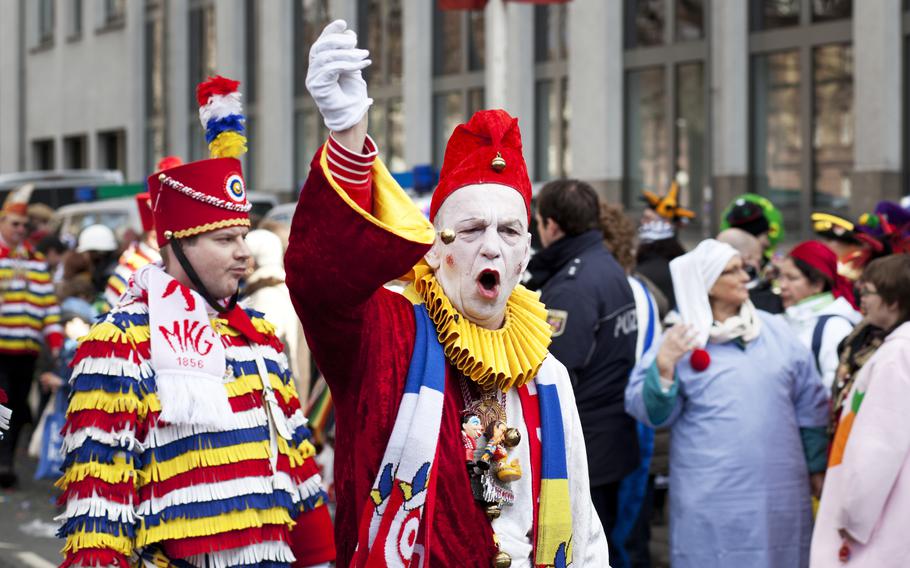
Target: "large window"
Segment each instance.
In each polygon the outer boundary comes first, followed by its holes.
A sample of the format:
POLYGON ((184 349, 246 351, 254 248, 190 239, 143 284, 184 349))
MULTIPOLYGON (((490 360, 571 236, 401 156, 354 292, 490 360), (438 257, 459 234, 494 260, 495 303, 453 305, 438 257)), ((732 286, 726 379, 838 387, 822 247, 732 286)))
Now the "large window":
POLYGON ((455 127, 466 120, 477 110, 484 108, 484 90, 485 42, 484 29, 485 23, 483 11, 443 11, 434 3, 433 64, 434 79, 433 116, 433 146, 434 166, 438 169, 442 165, 446 143, 455 127))
POLYGON ((626 0, 624 40, 625 50, 625 71, 624 180, 623 199, 627 207, 641 207, 640 195, 644 189, 663 195, 675 179, 681 185, 680 204, 697 212, 698 216, 693 225, 698 228, 704 220, 702 213, 703 195, 709 183, 707 172, 709 142, 706 123, 707 80, 705 71, 707 58, 706 33, 706 2, 702 0, 626 0))
POLYGON ((293 7, 293 61, 294 109, 294 176, 297 188, 301 187, 309 171, 310 164, 317 150, 326 139, 328 133, 316 106, 306 89, 305 83, 308 67, 308 56, 310 48, 319 36, 324 26, 331 21, 329 11, 329 0, 294 0, 293 7))
MULTIPOLYGON (((190 117, 198 116, 198 104, 195 93, 196 86, 207 77, 215 74, 216 61, 215 24, 214 6, 209 2, 194 2, 189 8, 188 36, 189 52, 188 62, 189 78, 189 86, 187 102, 189 106, 190 117)), ((204 133, 198 120, 190 120, 188 124, 189 148, 188 161, 194 161, 208 156, 208 147, 205 141, 204 133)))
POLYGON ((76 135, 63 138, 63 168, 70 170, 87 169, 87 140, 85 135, 76 135))
POLYGON ((405 169, 403 132, 404 126, 404 115, 402 101, 403 43, 402 0, 360 0, 360 11, 359 42, 370 50, 372 65, 363 71, 373 100, 369 117, 371 134, 379 147, 380 156, 392 172, 399 172, 405 169))
POLYGON ((567 7, 563 5, 535 6, 535 123, 535 150, 533 178, 539 182, 567 176, 571 168, 568 135, 569 116, 567 66, 568 53, 567 30, 567 7))
POLYGON ((806 220, 813 210, 846 211, 850 201, 853 164, 854 124, 853 64, 851 15, 852 2, 832 0, 822 2, 805 0, 777 1, 752 2, 750 29, 762 30, 751 37, 751 190, 770 198, 784 215, 785 228, 797 236, 808 236, 806 220), (799 28, 799 33, 793 33, 794 26, 799 28))
POLYGON ((145 172, 152 172, 158 162, 166 153, 166 110, 165 73, 166 49, 165 45, 163 9, 161 1, 151 1, 146 3, 145 26, 145 91, 146 141, 145 172))

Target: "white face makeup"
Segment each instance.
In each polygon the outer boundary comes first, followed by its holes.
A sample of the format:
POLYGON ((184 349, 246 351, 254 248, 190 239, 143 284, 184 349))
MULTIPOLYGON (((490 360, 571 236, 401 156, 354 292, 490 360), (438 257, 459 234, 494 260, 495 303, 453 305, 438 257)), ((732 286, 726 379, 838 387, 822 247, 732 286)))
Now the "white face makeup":
POLYGON ((437 230, 452 229, 457 237, 451 244, 445 245, 438 237, 426 257, 445 293, 456 309, 473 323, 488 329, 499 329, 504 321, 506 303, 527 265, 530 254, 530 238, 526 205, 520 194, 513 188, 491 184, 466 186, 451 194, 439 208, 434 223, 437 230))

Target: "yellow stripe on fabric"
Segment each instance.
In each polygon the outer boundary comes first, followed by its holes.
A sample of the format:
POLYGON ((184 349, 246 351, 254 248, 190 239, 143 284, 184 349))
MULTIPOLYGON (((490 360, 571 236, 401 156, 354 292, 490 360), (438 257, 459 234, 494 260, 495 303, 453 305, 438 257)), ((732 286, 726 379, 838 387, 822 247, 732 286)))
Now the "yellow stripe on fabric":
POLYGON ((8 351, 40 351, 41 344, 32 339, 12 340, 0 339, 0 349, 8 351))
POLYGON ((270 457, 268 440, 250 442, 219 448, 189 451, 174 458, 163 462, 158 462, 152 454, 149 461, 142 471, 142 485, 152 482, 160 482, 199 467, 217 466, 255 459, 266 459, 270 457))
POLYGON ((34 305, 38 307, 46 307, 57 304, 56 297, 52 294, 40 296, 28 291, 15 291, 13 292, 5 292, 3 295, 3 300, 5 304, 20 303, 20 302, 34 305))
MULTIPOLYGON (((51 282, 51 280, 49 272, 39 271, 26 271, 24 274, 25 279, 32 282, 42 284, 46 284, 51 282)), ((14 275, 15 271, 11 268, 0 268, 0 279, 10 280, 14 275)))
POLYGON ((214 516, 195 519, 178 519, 168 522, 163 522, 151 528, 146 528, 142 520, 137 531, 136 546, 140 547, 165 540, 191 538, 221 534, 236 530, 273 525, 294 526, 294 522, 285 508, 280 506, 265 510, 249 509, 241 511, 235 511, 214 516))
POLYGON ((372 167, 373 191, 373 213, 365 211, 351 199, 347 193, 334 179, 328 166, 327 151, 327 144, 324 144, 320 156, 320 164, 324 175, 330 185, 344 202, 366 220, 376 226, 409 241, 424 244, 432 244, 435 239, 435 231, 432 225, 392 177, 381 160, 377 156, 372 167))
POLYGON ((82 338, 82 341, 96 341, 138 344, 149 340, 150 336, 148 325, 129 325, 123 331, 111 322, 105 321, 93 326, 87 335, 82 338))
POLYGON ((97 462, 75 463, 68 468, 55 484, 59 488, 64 490, 72 483, 77 482, 89 477, 96 478, 108 483, 114 484, 132 481, 135 470, 133 466, 127 462, 124 456, 116 456, 111 464, 102 464, 97 462))
POLYGON ((22 315, 20 316, 0 316, 0 327, 9 325, 10 326, 27 326, 39 331, 44 328, 44 319, 28 315, 22 315))
MULTIPOLYGON (((108 413, 127 412, 135 412, 140 416, 145 416, 148 410, 143 402, 131 391, 127 393, 111 393, 97 389, 88 391, 78 391, 72 394, 67 413, 69 415, 82 410, 101 410, 108 413)), ((147 401, 152 397, 147 397, 147 401)))
POLYGON ((121 554, 128 556, 132 554, 134 546, 133 539, 127 536, 116 536, 105 533, 86 532, 81 530, 73 533, 67 537, 67 541, 65 546, 62 550, 63 554, 75 552, 83 549, 104 548, 113 550, 121 554))
POLYGON ((538 519, 539 524, 538 528, 536 565, 552 566, 559 546, 563 543, 567 544, 566 566, 572 564, 572 523, 568 479, 549 479, 543 478, 541 482, 538 519))
POLYGON ((258 375, 248 374, 239 376, 233 381, 225 384, 226 389, 229 397, 233 397, 245 395, 262 390, 261 380, 258 375))

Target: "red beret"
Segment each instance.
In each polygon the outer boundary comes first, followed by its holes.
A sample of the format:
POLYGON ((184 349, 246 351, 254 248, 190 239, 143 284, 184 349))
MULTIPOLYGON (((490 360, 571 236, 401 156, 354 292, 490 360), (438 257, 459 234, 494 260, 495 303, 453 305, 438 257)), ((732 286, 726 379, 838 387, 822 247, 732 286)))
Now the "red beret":
POLYGON ((249 211, 251 207, 247 199, 240 161, 235 158, 216 158, 192 162, 154 174, 147 179, 158 243, 161 248, 168 243, 169 237, 182 238, 233 226, 250 226, 249 211))
POLYGON ((438 185, 431 200, 429 220, 433 221, 439 208, 448 196, 462 187, 478 184, 497 184, 510 187, 518 191, 525 203, 530 223, 531 185, 522 151, 521 136, 517 120, 504 111, 499 109, 477 111, 468 122, 457 127, 448 142, 438 185))

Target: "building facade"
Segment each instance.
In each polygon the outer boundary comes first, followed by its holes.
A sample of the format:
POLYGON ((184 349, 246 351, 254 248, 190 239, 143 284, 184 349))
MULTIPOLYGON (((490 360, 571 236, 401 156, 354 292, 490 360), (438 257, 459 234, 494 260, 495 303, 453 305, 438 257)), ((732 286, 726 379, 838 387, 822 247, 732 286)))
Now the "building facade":
POLYGON ((34 169, 119 168, 130 182, 143 179, 161 156, 175 154, 191 160, 207 155, 193 91, 196 83, 214 72, 242 80, 250 150, 244 165, 251 189, 292 194, 306 176, 311 158, 327 133, 304 87, 309 46, 330 19, 346 18, 373 55, 366 77, 375 102, 370 112, 371 129, 392 172, 406 172, 419 165, 440 166, 446 141, 453 128, 478 108, 503 107, 520 118, 529 168, 535 183, 566 175, 588 180, 606 197, 636 209, 641 189, 663 192, 674 178, 682 182, 684 204, 700 213, 693 230, 707 235, 716 225, 718 214, 734 196, 749 190, 768 196, 783 209, 790 234, 807 234, 809 213, 817 208, 857 214, 872 208, 878 199, 897 199, 908 192, 907 54, 910 49, 910 6, 900 0, 576 0, 566 4, 542 5, 491 0, 483 11, 441 12, 431 0, 0 0, 0 173, 34 169))

